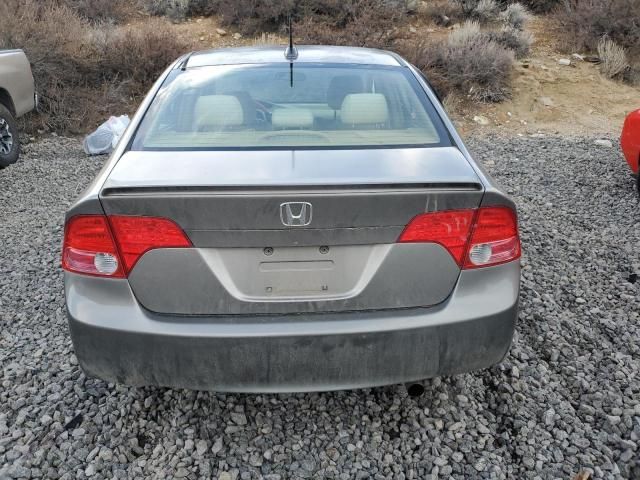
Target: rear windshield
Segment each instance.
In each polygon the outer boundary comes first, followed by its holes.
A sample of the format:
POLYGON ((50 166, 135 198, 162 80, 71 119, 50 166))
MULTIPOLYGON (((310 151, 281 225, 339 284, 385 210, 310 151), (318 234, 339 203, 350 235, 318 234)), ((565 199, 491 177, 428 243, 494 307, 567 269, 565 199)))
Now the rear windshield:
POLYGON ((132 150, 194 150, 288 148, 331 148, 440 146, 449 144, 445 128, 425 93, 408 68, 353 65, 283 64, 215 66, 173 71, 160 89, 143 119, 132 144, 132 150))

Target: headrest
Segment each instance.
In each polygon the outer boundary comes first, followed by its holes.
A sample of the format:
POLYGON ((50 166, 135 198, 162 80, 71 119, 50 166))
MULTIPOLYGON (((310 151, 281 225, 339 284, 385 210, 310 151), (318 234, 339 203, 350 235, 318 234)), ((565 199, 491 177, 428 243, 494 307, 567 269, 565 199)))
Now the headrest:
POLYGON ((229 127, 242 125, 244 119, 243 110, 240 101, 235 96, 229 95, 207 95, 198 98, 195 105, 195 122, 197 128, 206 127, 229 127))
POLYGON ((385 96, 383 94, 371 93, 348 94, 343 101, 340 114, 342 123, 348 125, 379 124, 386 123, 388 119, 388 108, 385 96))
POLYGON ((314 120, 312 112, 301 108, 278 108, 272 111, 272 125, 274 128, 287 129, 294 129, 309 128, 313 126, 314 120))
POLYGON ((352 75, 335 76, 331 80, 327 92, 327 104, 334 110, 340 109, 344 99, 349 94, 363 92, 363 83, 360 76, 352 75))

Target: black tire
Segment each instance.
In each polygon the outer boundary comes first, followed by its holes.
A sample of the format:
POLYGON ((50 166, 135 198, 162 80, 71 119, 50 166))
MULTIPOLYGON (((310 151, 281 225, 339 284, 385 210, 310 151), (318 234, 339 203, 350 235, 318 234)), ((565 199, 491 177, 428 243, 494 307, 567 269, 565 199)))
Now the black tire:
POLYGON ((18 159, 20 151, 20 143, 16 120, 12 114, 4 105, 0 104, 0 168, 4 168, 16 162, 18 159))

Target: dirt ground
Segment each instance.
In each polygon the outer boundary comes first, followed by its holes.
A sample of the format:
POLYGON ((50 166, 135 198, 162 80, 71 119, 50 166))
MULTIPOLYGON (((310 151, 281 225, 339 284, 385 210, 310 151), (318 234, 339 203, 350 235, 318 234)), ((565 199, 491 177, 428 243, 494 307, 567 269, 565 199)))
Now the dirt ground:
MULTIPOLYGON (((506 131, 525 134, 540 133, 553 133, 569 135, 619 135, 625 117, 630 111, 640 108, 640 90, 606 78, 600 74, 597 65, 574 58, 570 54, 558 52, 556 37, 547 29, 543 18, 535 18, 531 23, 530 27, 536 39, 530 57, 518 62, 514 74, 512 99, 501 104, 483 105, 472 111, 462 112, 455 115, 459 128, 464 131, 484 129, 506 131), (477 125, 473 120, 474 115, 484 115, 491 123, 486 126, 477 125), (571 60, 571 66, 563 66, 558 63, 561 58, 571 60)), ((589 52, 573 52, 581 55, 589 52)))

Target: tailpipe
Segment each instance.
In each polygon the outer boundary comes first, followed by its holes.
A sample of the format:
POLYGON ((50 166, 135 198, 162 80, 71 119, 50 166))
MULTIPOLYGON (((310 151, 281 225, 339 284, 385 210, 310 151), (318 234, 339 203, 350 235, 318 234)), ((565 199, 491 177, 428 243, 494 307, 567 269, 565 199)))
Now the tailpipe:
POLYGON ((418 397, 423 395, 425 391, 425 388, 423 384, 419 383, 410 383, 405 385, 408 395, 412 397, 418 397))

